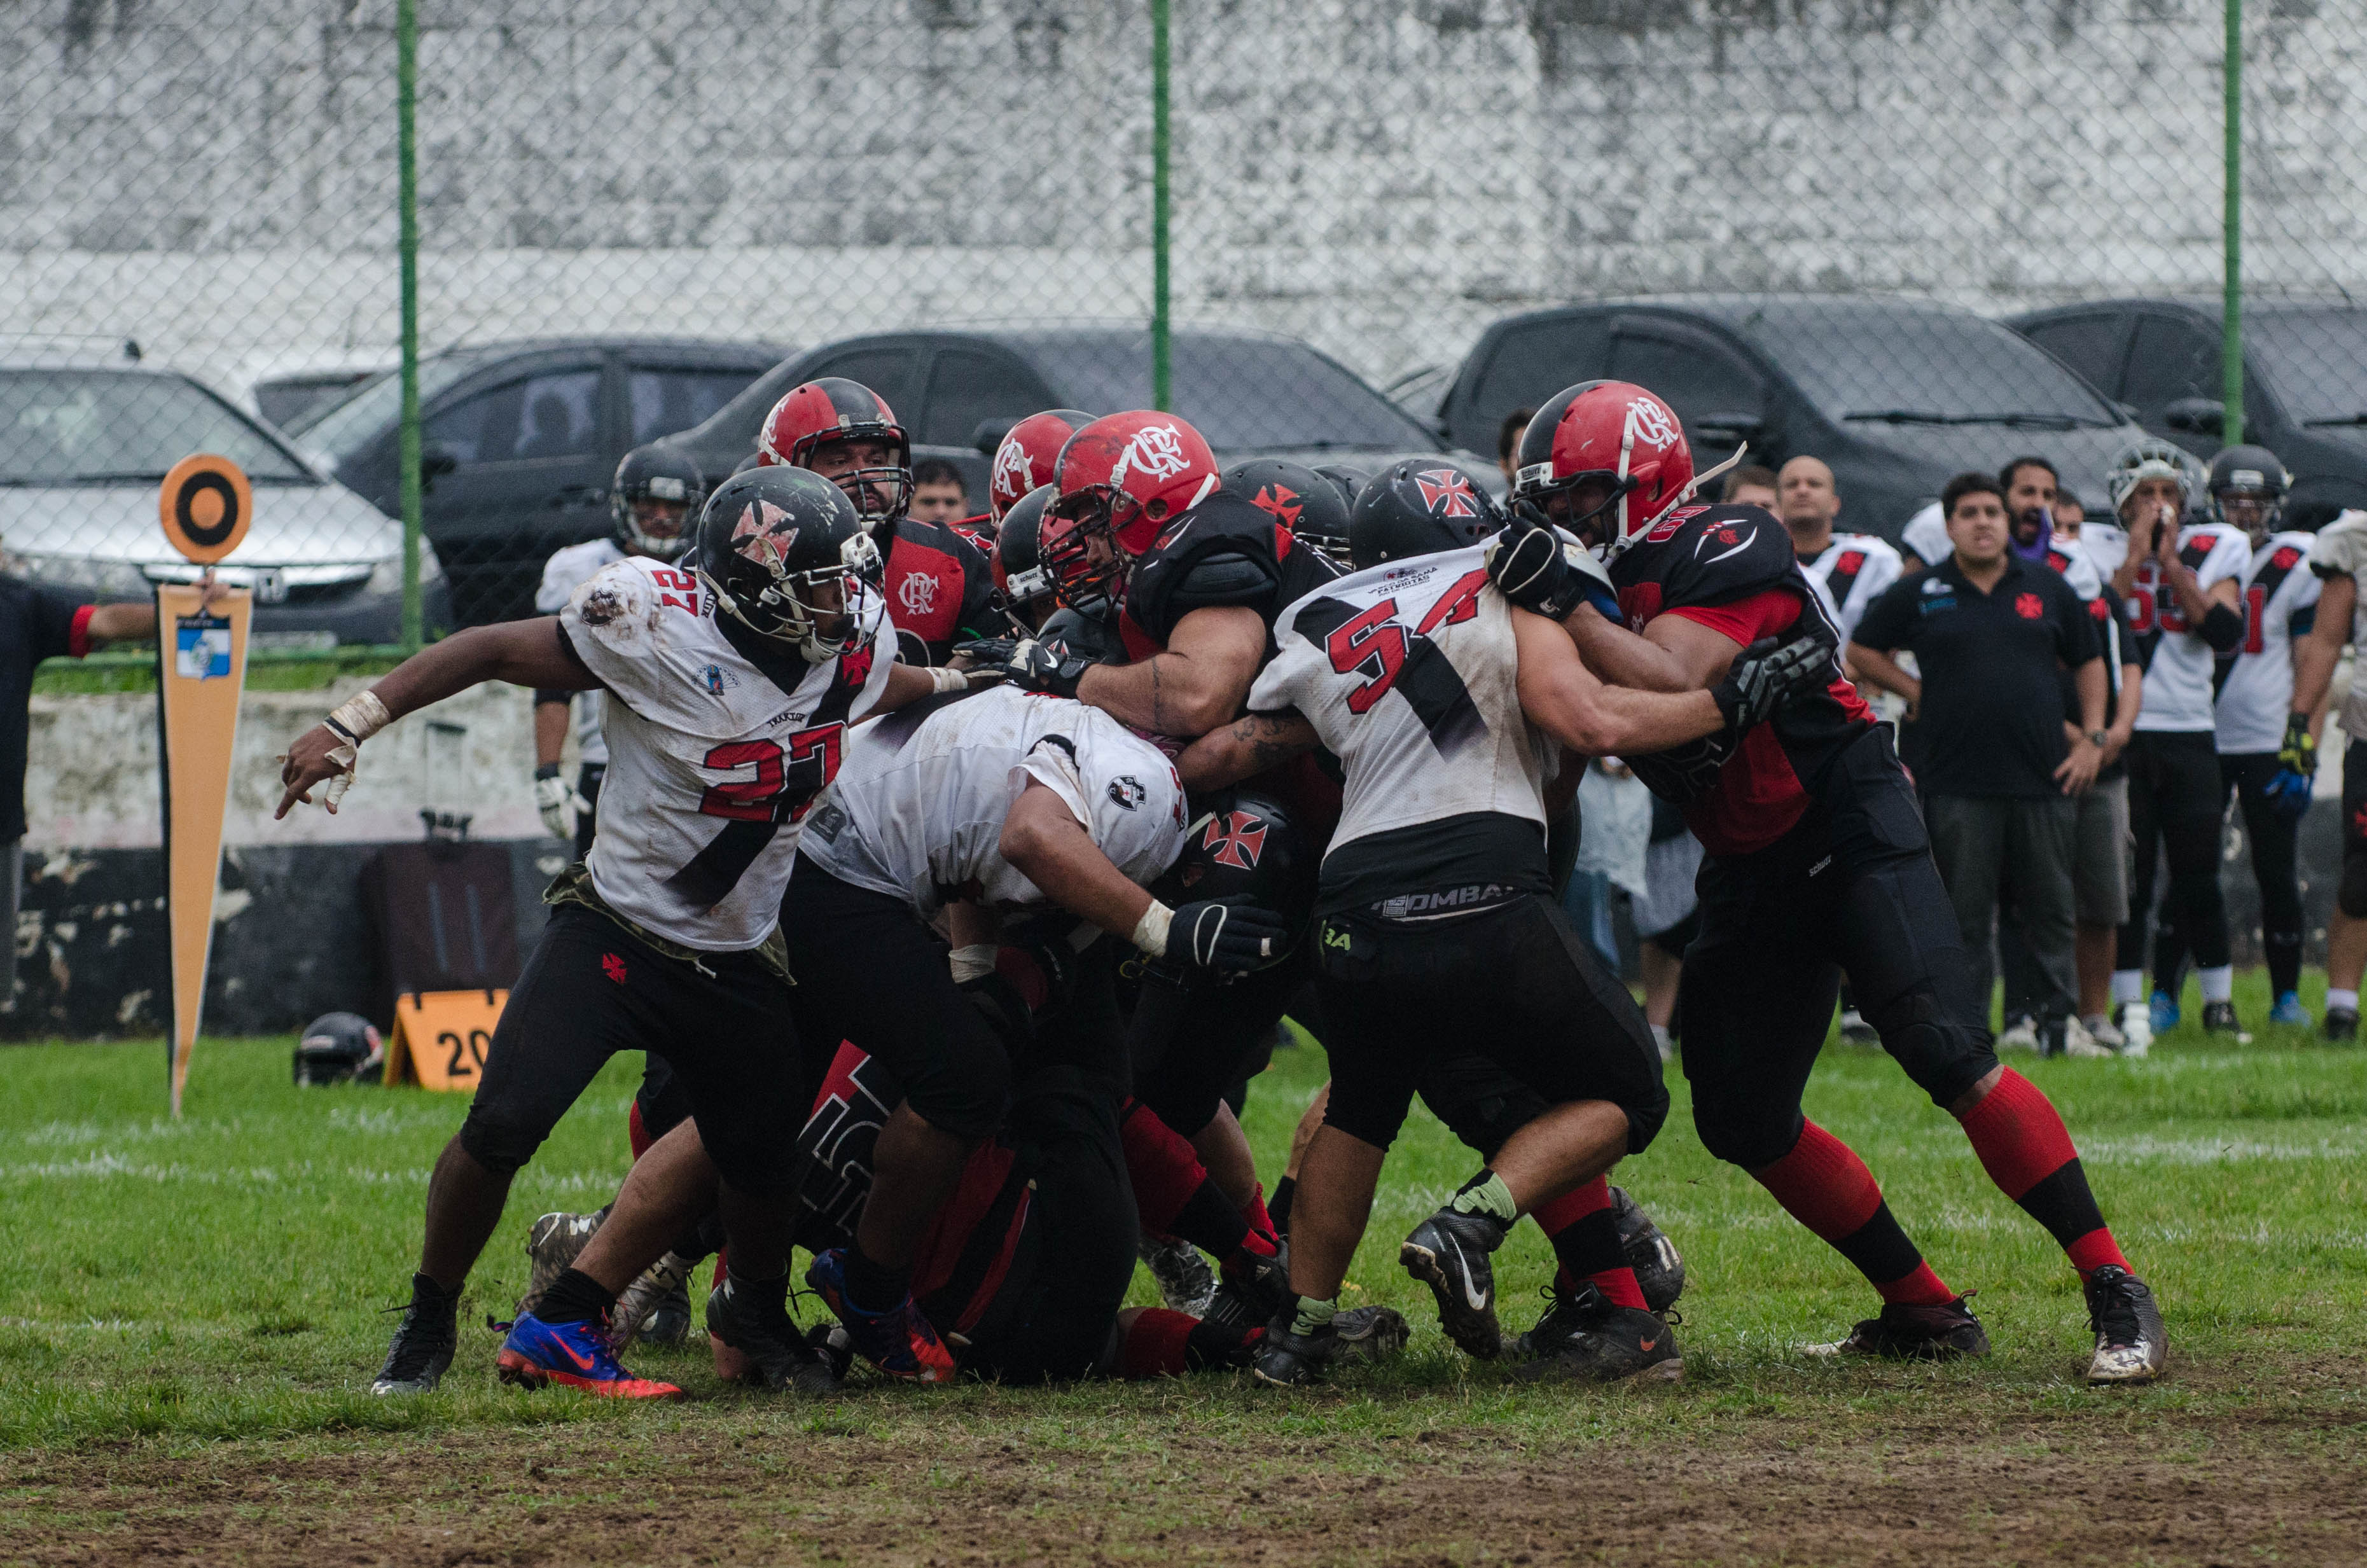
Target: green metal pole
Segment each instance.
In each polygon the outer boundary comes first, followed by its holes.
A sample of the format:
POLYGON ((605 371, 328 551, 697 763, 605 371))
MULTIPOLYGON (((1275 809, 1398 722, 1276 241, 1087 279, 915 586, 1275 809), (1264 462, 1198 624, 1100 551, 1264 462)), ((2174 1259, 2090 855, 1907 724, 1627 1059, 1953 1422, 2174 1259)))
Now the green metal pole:
POLYGON ((1154 406, 1161 411, 1170 411, 1172 401, 1170 278, 1170 0, 1150 0, 1152 38, 1153 149, 1153 242, 1152 387, 1154 406))
POLYGON ((397 0, 399 268, 400 272, 402 405, 399 438, 400 505, 403 532, 403 588, 401 636, 406 652, 416 652, 424 641, 421 565, 422 494, 418 340, 416 165, 415 117, 417 34, 415 0, 397 0))
POLYGON ((2231 445, 2243 441, 2245 429, 2241 318, 2241 129, 2242 0, 2225 0, 2225 33, 2224 79, 2225 101, 2223 369, 2223 442, 2231 445))

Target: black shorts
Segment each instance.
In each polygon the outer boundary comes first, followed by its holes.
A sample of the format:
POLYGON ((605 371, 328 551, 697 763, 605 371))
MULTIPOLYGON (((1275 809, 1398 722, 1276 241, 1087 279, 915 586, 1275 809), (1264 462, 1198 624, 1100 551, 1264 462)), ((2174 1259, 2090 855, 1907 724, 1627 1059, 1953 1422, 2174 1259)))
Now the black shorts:
POLYGON ((1628 1152, 1642 1152, 1664 1121, 1669 1103, 1654 1039, 1631 995, 1546 897, 1525 895, 1480 912, 1436 922, 1389 922, 1361 913, 1327 915, 1318 924, 1317 982, 1334 1078, 1325 1123, 1379 1148, 1389 1146, 1427 1073, 1442 1059, 1481 1053, 1550 1104, 1599 1099, 1619 1106, 1628 1116, 1628 1152))
POLYGON ((459 1134, 463 1148, 486 1168, 506 1176, 527 1163, 610 1057, 620 1051, 663 1053, 724 1179, 743 1192, 764 1196, 788 1190, 795 1171, 794 1135, 807 1107, 788 989, 754 952, 708 954, 697 965, 657 952, 607 915, 580 904, 556 907, 508 1000, 488 1051, 484 1073, 459 1134))
POLYGON ((596 834, 597 805, 606 769, 606 764, 585 763, 580 767, 575 792, 584 803, 584 809, 578 813, 574 844, 574 858, 580 861, 586 859, 596 834))
POLYGON ((1206 976, 1175 977, 1155 968, 1145 971, 1128 1029, 1134 1095, 1169 1127, 1189 1139, 1206 1127, 1234 1085, 1263 1069, 1272 1048, 1273 1032, 1313 973, 1311 932, 1288 959, 1223 983, 1206 976))
POLYGON ((1696 1127, 1709 1153, 1754 1171, 1783 1158, 1799 1139, 1801 1094, 1831 1025, 1841 971, 1847 969, 1859 1009, 1913 1080, 1944 1108, 1997 1065, 1988 1031, 1961 1021, 1986 1015, 1986 999, 1975 1009, 1973 978, 1951 904, 1931 858, 1916 798, 1881 726, 1842 752, 1809 814, 1776 843, 1748 855, 1707 858, 1697 879, 1703 929, 1685 952, 1679 1003, 1685 1023, 1683 1070, 1693 1087, 1696 1127))
POLYGON ((1012 1067, 1002 1040, 951 978, 946 947, 901 898, 849 884, 802 860, 791 874, 781 909, 797 1031, 808 1045, 808 1083, 818 1089, 841 1040, 850 1040, 882 1062, 900 1084, 914 1112, 937 1131, 972 1141, 991 1135, 1003 1119, 1012 1067))

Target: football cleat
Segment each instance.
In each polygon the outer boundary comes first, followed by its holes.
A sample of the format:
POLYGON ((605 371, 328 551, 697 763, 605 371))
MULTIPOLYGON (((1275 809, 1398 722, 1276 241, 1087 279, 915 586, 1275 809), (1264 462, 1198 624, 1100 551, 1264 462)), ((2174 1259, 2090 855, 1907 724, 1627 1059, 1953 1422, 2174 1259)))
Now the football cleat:
POLYGON ((2133 1001, 2122 1005, 2118 1020, 2119 1028, 2124 1037, 2123 1055, 2141 1059, 2148 1053, 2153 1036, 2151 1010, 2146 1004, 2133 1001))
POLYGON ((642 1273, 620 1295, 612 1312, 614 1349, 621 1356, 638 1338, 666 1345, 679 1344, 687 1334, 689 1312, 687 1280, 700 1260, 670 1251, 642 1273))
POLYGON ((2166 1361, 2167 1338, 2158 1306, 2149 1288, 2124 1268, 2109 1264, 2094 1271, 2084 1288, 2096 1343, 2085 1381, 2096 1386, 2148 1382, 2158 1377, 2166 1361))
POLYGON ((2165 1034, 2177 1028, 2181 1020, 2182 1013, 2179 1001, 2168 993, 2157 990, 2152 994, 2148 1006, 2148 1019, 2151 1034, 2156 1037, 2165 1034))
POLYGON ((2237 1043, 2250 1043, 2251 1036, 2241 1028, 2234 1004, 2230 1001, 2205 1001, 2202 1014, 2202 1027, 2207 1034, 2233 1036, 2237 1043))
POLYGON ((1269 1325, 1257 1346, 1251 1370, 1257 1381, 1277 1387, 1299 1387, 1319 1381, 1324 1369, 1339 1354, 1339 1334, 1335 1323, 1328 1323, 1307 1335, 1293 1332, 1286 1314, 1269 1325))
POLYGON ((2102 1059, 2111 1057, 2115 1053, 2093 1034, 2084 1022, 2077 1018, 2067 1018, 2064 1022, 2066 1055, 2079 1059, 2102 1059))
POLYGON ((1998 1034, 1995 1040, 1995 1050, 2000 1053, 2009 1050, 2039 1052, 2042 1049, 2038 1027, 2033 1019, 2025 1016, 2017 1018, 2007 1028, 1998 1034))
POLYGON ((1522 1367, 1517 1375, 1532 1381, 1553 1378, 1607 1382, 1635 1378, 1672 1381, 1682 1379, 1683 1364, 1671 1327, 1655 1313, 1612 1303, 1592 1282, 1586 1282, 1566 1300, 1558 1300, 1535 1330, 1522 1337, 1522 1347, 1536 1358, 1522 1367))
POLYGON ((1442 1327, 1461 1349, 1477 1359, 1492 1360, 1501 1353, 1501 1335, 1496 1313, 1490 1254, 1503 1242, 1507 1230, 1491 1217, 1442 1209, 1416 1227, 1400 1246, 1400 1262, 1410 1275, 1430 1286, 1438 1305, 1442 1327))
POLYGON ((1244 1254, 1223 1267, 1221 1280, 1206 1311, 1199 1315, 1206 1321, 1247 1332, 1250 1327, 1268 1322, 1290 1302, 1288 1251, 1286 1240, 1274 1256, 1262 1257, 1244 1254))
POLYGON ((2287 1027, 2309 1028, 2316 1020, 2300 1000, 2296 992, 2289 990, 2279 994, 2267 1019, 2271 1024, 2287 1027))
POLYGON ((1819 1356, 1865 1356, 1894 1359, 1939 1360, 1986 1355, 1990 1347, 1984 1330, 1963 1296, 1942 1305, 1886 1304, 1877 1319, 1860 1321, 1843 1341, 1808 1346, 1808 1354, 1819 1356))
POLYGON ((1374 1305, 1345 1310, 1335 1314, 1331 1325, 1334 1335, 1333 1359, 1380 1360, 1403 1349, 1410 1337, 1410 1326, 1403 1315, 1391 1307, 1374 1305))
POLYGON ((832 1358, 810 1345, 780 1304, 761 1301, 756 1293, 744 1290, 727 1271, 724 1280, 708 1296, 705 1318, 718 1373, 727 1381, 760 1384, 770 1389, 816 1396, 838 1392, 842 1379, 832 1358))
POLYGON ((807 1285, 821 1295, 845 1329, 855 1353, 889 1376, 909 1381, 932 1383, 952 1381, 959 1370, 949 1349, 908 1291, 896 1305, 881 1312, 864 1312, 847 1303, 844 1288, 845 1249, 835 1247, 816 1256, 806 1275, 807 1285))
MULTIPOLYGON (((1206 1258, 1193 1244, 1176 1238, 1161 1242, 1145 1232, 1138 1236, 1138 1256, 1149 1267, 1161 1292, 1163 1303, 1171 1310, 1203 1317, 1208 1315, 1218 1289, 1217 1279, 1206 1258)), ((1253 1321, 1263 1321, 1263 1313, 1253 1321)))
POLYGON ((2351 1043, 2356 1041, 2360 1021, 2359 1012, 2354 1008, 2328 1007, 2321 1027, 2322 1037, 2329 1042, 2351 1043))
POLYGON ((605 1323, 588 1320, 552 1324, 526 1312, 514 1323, 496 1358, 497 1373, 502 1382, 535 1390, 555 1383, 600 1397, 635 1399, 672 1399, 683 1396, 676 1385, 636 1377, 618 1361, 610 1347, 605 1323))
POLYGON ((1847 1008, 1840 1013, 1839 1023, 1840 1038, 1850 1043, 1859 1045, 1879 1045, 1879 1032, 1854 1008, 1847 1008))
MULTIPOLYGON (((2080 1020, 2083 1030, 2092 1042, 2116 1053, 2126 1048, 2126 1038, 2108 1015, 2100 1013, 2084 1017, 2080 1020)), ((2073 1054, 2079 1054, 2075 1046, 2073 1054)))
POLYGON ((457 1347, 458 1292, 449 1302, 439 1305, 414 1301, 403 1310, 403 1316, 391 1339, 385 1360, 371 1385, 372 1393, 381 1395, 433 1392, 451 1363, 457 1347))
POLYGON ((606 1208, 592 1213, 549 1212, 538 1217, 531 1226, 526 1245, 532 1264, 526 1293, 519 1299, 516 1311, 520 1317, 533 1312, 544 1294, 560 1275, 572 1267, 607 1217, 606 1208))
POLYGON ((1629 1193, 1614 1184, 1607 1188, 1614 1204, 1614 1222, 1625 1258, 1639 1285, 1649 1312, 1664 1314, 1679 1299, 1685 1284, 1685 1267, 1680 1252, 1629 1193))

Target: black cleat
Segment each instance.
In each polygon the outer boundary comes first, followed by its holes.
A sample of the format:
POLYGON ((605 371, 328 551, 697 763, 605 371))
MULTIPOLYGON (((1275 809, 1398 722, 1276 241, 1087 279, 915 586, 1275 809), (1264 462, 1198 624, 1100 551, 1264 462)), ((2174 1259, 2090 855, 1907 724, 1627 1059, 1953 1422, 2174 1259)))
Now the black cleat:
POLYGON ((1523 1347, 1536 1358, 1520 1368, 1519 1376, 1531 1380, 1555 1378, 1606 1382, 1634 1378, 1674 1381, 1683 1377, 1683 1362, 1671 1328, 1661 1317, 1646 1311, 1615 1305, 1589 1281, 1567 1300, 1558 1300, 1541 1323, 1521 1340, 1523 1347))
POLYGON ((732 1355, 717 1354, 718 1373, 735 1380, 816 1397, 838 1392, 843 1380, 832 1358, 810 1346, 780 1304, 756 1301, 727 1273, 726 1278, 708 1297, 706 1314, 709 1340, 732 1355))
POLYGON ((1410 1337, 1410 1327, 1402 1314, 1392 1308, 1375 1305, 1346 1310, 1336 1314, 1331 1325, 1336 1339, 1332 1354, 1335 1360, 1358 1359, 1377 1361, 1402 1350, 1410 1337))
POLYGON ((2167 1337, 2158 1306, 2149 1288, 2123 1267, 2108 1265, 2095 1270, 2084 1288, 2096 1343, 2085 1381, 2092 1387, 2148 1382, 2158 1377, 2167 1360, 2167 1337))
POLYGON ((1894 1359, 1940 1360, 1987 1355, 1990 1347, 1985 1332, 1963 1296, 1942 1305, 1930 1306, 1886 1303, 1876 1319, 1860 1321, 1843 1341, 1808 1346, 1809 1354, 1822 1356, 1865 1356, 1894 1359))
POLYGON ((1254 1379, 1276 1387, 1298 1387, 1319 1381, 1324 1369, 1339 1354, 1339 1334, 1334 1324, 1327 1323, 1309 1335, 1293 1333, 1288 1316, 1281 1316, 1270 1325, 1256 1348, 1251 1369, 1254 1379))
POLYGON ((1288 1248, 1285 1241, 1273 1258, 1250 1256, 1244 1267, 1227 1266, 1207 1310, 1199 1315, 1206 1321, 1246 1333, 1252 1326, 1271 1321, 1294 1301, 1289 1287, 1288 1248))
POLYGON ((1417 1226, 1400 1246, 1400 1263, 1410 1275, 1430 1286, 1438 1304, 1443 1329, 1467 1354, 1480 1360, 1492 1360, 1501 1354, 1502 1342, 1496 1313, 1490 1255, 1503 1242, 1507 1230, 1491 1217, 1442 1209, 1417 1226))
POLYGON ((2250 1036, 2242 1029, 2233 1001, 2205 1002, 2202 1013, 2202 1027, 2207 1034, 2235 1036, 2238 1043, 2248 1043, 2250 1036))
MULTIPOLYGON (((1199 1249, 1178 1238, 1161 1242, 1145 1233, 1138 1234, 1138 1256, 1150 1268, 1166 1308, 1195 1316, 1207 1316, 1219 1286, 1215 1273, 1199 1249)), ((1252 1321, 1263 1321, 1263 1314, 1252 1321)))
POLYGON ((1680 1298, 1685 1282, 1685 1264, 1673 1244, 1626 1190, 1614 1185, 1609 1187, 1616 1228, 1625 1258, 1637 1281, 1650 1312, 1665 1313, 1680 1298))
POLYGON ((420 1289, 417 1277, 414 1280, 413 1297, 393 1335, 385 1359, 370 1389, 377 1395, 425 1393, 435 1390, 451 1365, 457 1346, 457 1318, 459 1290, 440 1301, 420 1289))
POLYGON ((2360 1014, 2356 1009, 2328 1007, 2321 1026, 2323 1038, 2330 1042, 2353 1043, 2357 1039, 2360 1022, 2360 1014))

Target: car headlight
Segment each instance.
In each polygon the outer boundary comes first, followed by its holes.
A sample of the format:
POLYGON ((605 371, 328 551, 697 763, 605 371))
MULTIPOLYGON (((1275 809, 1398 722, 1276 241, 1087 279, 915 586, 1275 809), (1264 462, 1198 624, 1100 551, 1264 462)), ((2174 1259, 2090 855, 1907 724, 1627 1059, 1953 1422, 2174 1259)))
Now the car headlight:
POLYGON ((139 563, 82 556, 25 552, 15 555, 26 575, 52 585, 84 591, 104 599, 148 599, 153 587, 139 563))
MULTIPOLYGON (((380 561, 375 565, 366 585, 365 591, 371 594, 400 594, 403 582, 403 558, 399 554, 380 561)), ((423 538, 420 547, 420 579, 423 588, 444 576, 440 562, 431 544, 423 538)))

